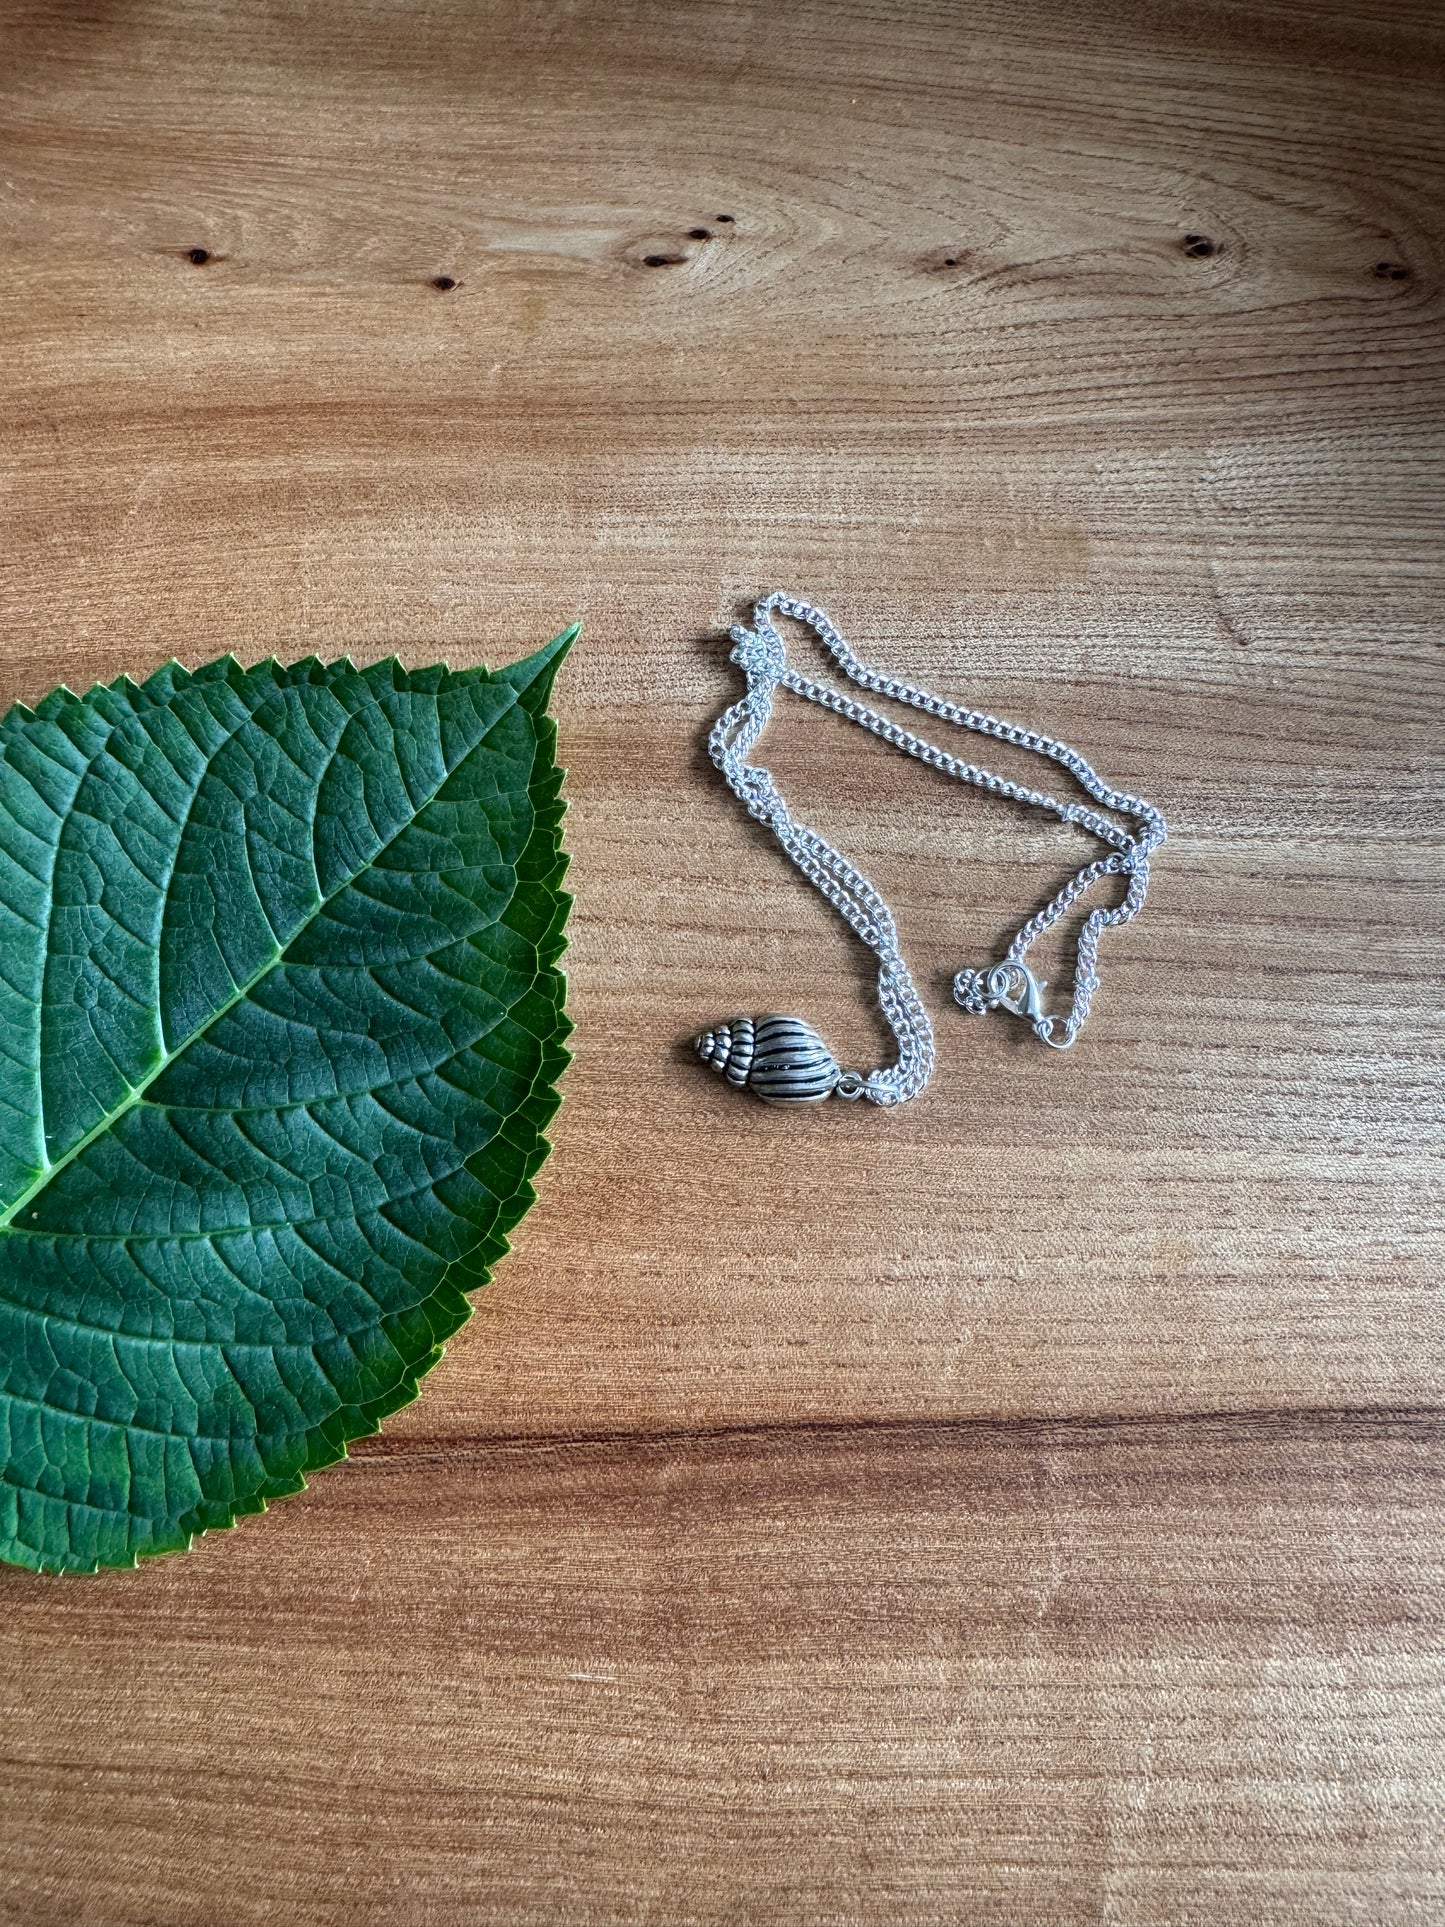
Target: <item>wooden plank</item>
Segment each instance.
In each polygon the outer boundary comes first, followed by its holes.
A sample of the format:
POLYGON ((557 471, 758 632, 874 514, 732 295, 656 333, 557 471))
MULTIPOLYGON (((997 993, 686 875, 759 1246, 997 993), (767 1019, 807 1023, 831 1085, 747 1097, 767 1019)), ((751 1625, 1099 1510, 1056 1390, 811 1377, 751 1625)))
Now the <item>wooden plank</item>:
POLYGON ((30 1579, 13 1589, 12 1631, 50 1681, 46 1730, 29 1729, 25 1685, 7 1698, 4 1796, 16 1919, 312 1920, 723 1921, 730 1919, 1153 1919, 1429 1921, 1439 1915, 1441 1693, 1438 1418, 1210 1421, 1170 1426, 851 1426, 617 1441, 384 1441, 258 1528, 201 1546, 191 1560, 60 1589, 30 1579))
POLYGON ((1445 1439, 1436 1415, 1387 1421, 1327 1417, 1122 1424, 828 1426, 597 1441, 384 1439, 271 1518, 177 1561, 76 1586, 22 1577, 8 1587, 10 1634, 47 1684, 45 1726, 32 1722, 34 1679, 17 1678, 3 1701, 10 1917, 40 1926, 96 1920, 364 1923, 403 1920, 612 1921, 1019 1920, 1432 1921, 1440 1912, 1441 1603, 1438 1499, 1445 1439))
POLYGON ((439 0, 136 0, 124 7, 17 1, 0 11, 0 699, 233 650, 499 660, 584 617, 559 701, 572 807, 575 1059, 538 1208, 419 1403, 306 1496, 153 1570, 63 1585, 2 1571, 0 1917, 19 1922, 609 1922, 1406 1923, 1440 1918, 1441 963, 1442 31, 1421 0, 1325 5, 808 0, 791 7, 439 0), (882 1051, 865 959, 720 787, 701 738, 735 687, 723 631, 770 586, 822 600, 868 659, 1065 737, 1170 817, 1146 916, 1107 945, 1094 1019, 1067 1059, 947 1004, 952 971, 983 962, 1083 856, 1081 840, 949 785, 818 714, 784 710, 765 754, 790 800, 884 888, 938 1027, 939 1076, 911 1107, 781 1118, 733 1099, 684 1055, 689 1032, 732 1011, 795 1008, 855 1062, 882 1051))

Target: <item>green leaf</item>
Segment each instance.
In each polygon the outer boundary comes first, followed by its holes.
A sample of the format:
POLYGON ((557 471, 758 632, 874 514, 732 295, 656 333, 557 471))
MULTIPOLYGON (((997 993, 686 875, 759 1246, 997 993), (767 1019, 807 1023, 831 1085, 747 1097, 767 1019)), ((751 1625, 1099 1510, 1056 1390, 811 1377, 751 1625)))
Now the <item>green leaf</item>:
POLYGON ((575 629, 502 672, 337 663, 168 665, 139 687, 125 680, 79 698, 63 688, 0 723, 0 1558, 41 1570, 91 1570, 174 1549, 289 1492, 413 1396, 530 1202, 565 1053, 560 772, 546 699, 575 629))

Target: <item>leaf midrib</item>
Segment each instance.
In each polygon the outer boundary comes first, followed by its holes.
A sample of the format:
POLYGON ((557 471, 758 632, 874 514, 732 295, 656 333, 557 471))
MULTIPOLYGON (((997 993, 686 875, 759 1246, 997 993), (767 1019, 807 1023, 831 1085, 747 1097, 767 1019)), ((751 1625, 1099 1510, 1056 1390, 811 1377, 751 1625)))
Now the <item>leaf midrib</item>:
POLYGON ((436 787, 414 806, 408 819, 371 857, 328 895, 321 896, 315 907, 272 957, 173 1050, 165 1054, 141 1084, 130 1088, 130 1096, 98 1122, 62 1156, 49 1164, 0 1216, 0 1233, 7 1232, 19 1213, 94 1142, 112 1129, 143 1100, 154 1083, 177 1059, 226 1015, 244 1001, 331 903, 377 862, 415 823, 418 815, 434 801, 446 784, 485 743, 498 723, 519 703, 521 692, 510 686, 510 699, 489 722, 482 736, 451 769, 447 770, 436 787))

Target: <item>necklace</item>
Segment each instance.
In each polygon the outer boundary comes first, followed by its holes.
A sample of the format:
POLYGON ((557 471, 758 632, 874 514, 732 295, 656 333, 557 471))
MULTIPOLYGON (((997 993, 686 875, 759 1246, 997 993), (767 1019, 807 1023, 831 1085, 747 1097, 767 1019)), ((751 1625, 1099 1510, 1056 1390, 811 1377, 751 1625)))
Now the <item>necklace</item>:
POLYGON ((878 958, 878 999, 898 1046, 898 1063, 866 1073, 840 1068, 813 1027, 792 1017, 738 1018, 696 1038, 697 1054, 731 1083, 776 1104, 818 1103, 830 1095, 892 1107, 917 1095, 928 1082, 936 1062, 931 1024, 899 948, 894 918, 875 885, 823 838, 793 818, 768 769, 747 761, 771 717, 774 692, 781 687, 844 717, 910 755, 974 787, 1054 815, 1099 839, 1108 853, 1085 866, 1015 933, 1003 959, 982 970, 960 969, 953 981, 954 1000, 971 1015, 999 1009, 1026 1020, 1041 1043, 1066 1050, 1080 1033, 1098 985, 1097 962, 1100 934, 1137 916, 1148 890, 1150 854, 1166 839, 1165 820, 1150 803, 1107 786, 1078 752, 1063 742, 945 700, 864 665, 820 608, 776 592, 755 604, 752 627, 734 626, 730 658, 746 677, 746 694, 720 716, 708 739, 711 758, 749 813, 771 829, 788 856, 878 958), (853 683, 966 730, 1014 744, 1062 767, 1095 802, 1138 826, 1127 830, 1085 802, 1062 800, 956 757, 855 699, 794 669, 773 619, 775 612, 807 625, 853 683), (1071 1008, 1065 1013, 1044 1010, 1045 988, 1026 962, 1031 945, 1086 893, 1110 875, 1126 880, 1120 901, 1088 913, 1078 940, 1071 1008))

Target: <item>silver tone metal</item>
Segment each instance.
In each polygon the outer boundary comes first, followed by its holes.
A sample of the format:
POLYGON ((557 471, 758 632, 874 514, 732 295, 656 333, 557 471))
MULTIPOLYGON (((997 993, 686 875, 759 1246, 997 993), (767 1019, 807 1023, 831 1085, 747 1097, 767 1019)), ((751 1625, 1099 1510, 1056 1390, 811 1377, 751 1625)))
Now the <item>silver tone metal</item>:
POLYGON ((693 1041, 699 1058, 736 1087, 747 1087, 764 1102, 777 1105, 821 1103, 837 1089, 844 1076, 816 1030, 802 1020, 777 1014, 755 1018, 736 1018, 702 1034, 693 1041))
POLYGON ((736 1088, 746 1083, 754 1052, 755 1031, 753 1021, 747 1018, 739 1018, 700 1035, 694 1041, 698 1056, 736 1088))
MULTIPOLYGON (((787 855, 877 956, 879 1004, 898 1042, 898 1062, 870 1073, 841 1071, 831 1087, 838 1096, 892 1106, 919 1094, 930 1078, 936 1058, 930 1021, 900 951, 892 913, 874 886, 829 843, 792 817, 768 770, 747 760, 771 717, 774 692, 781 687, 823 706, 932 767, 986 792, 1047 812, 1099 839, 1110 853, 1085 866, 1016 932, 1002 961, 982 971, 961 970, 954 979, 954 999, 971 1014, 999 1008, 1028 1021, 1040 1041, 1058 1050, 1070 1047, 1086 1019, 1098 984, 1098 946, 1103 930, 1129 922, 1145 904, 1150 857, 1168 834, 1162 815, 1142 798, 1109 787, 1078 752, 1059 740, 951 702, 870 668, 857 657, 821 609, 777 591, 755 604, 752 628, 740 624, 731 629, 731 660, 745 672, 747 693, 721 715, 708 737, 711 758, 752 816, 772 829, 787 855), (1003 777, 947 752, 840 691, 791 669, 773 614, 794 618, 812 629, 849 679, 867 689, 964 729, 1016 745, 1061 766, 1096 803, 1137 825, 1127 830, 1097 809, 1003 777), (1091 910, 1079 935, 1071 1005, 1066 1013, 1043 1009, 1043 984, 1024 962, 1030 947, 1095 884, 1111 875, 1123 879, 1123 894, 1112 907, 1091 910)), ((699 1052, 733 1082, 755 1088, 756 1054, 740 1078, 727 1070, 735 1025, 698 1039, 699 1052), (726 1035, 721 1065, 711 1054, 726 1035)), ((757 1021, 795 1024, 816 1038, 810 1027, 793 1018, 757 1021)))
POLYGON ((1047 987, 1046 981, 1037 979, 1027 965, 1017 961, 1004 961, 983 972, 966 969, 958 971, 953 981, 954 1000, 972 1014, 980 1014, 994 1008, 1001 1008, 1015 1015, 1027 1017, 1035 1025, 1043 1016, 1042 993, 1047 987))

